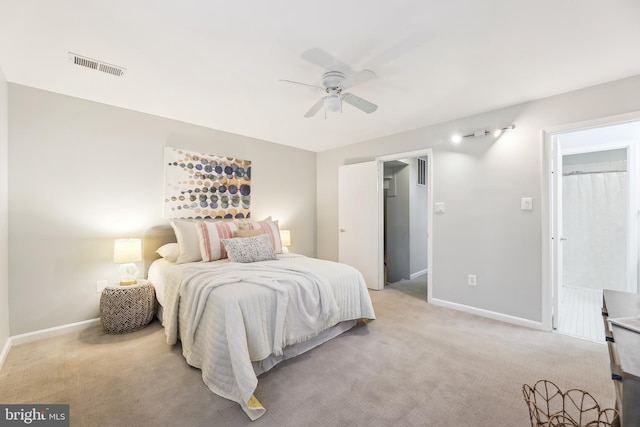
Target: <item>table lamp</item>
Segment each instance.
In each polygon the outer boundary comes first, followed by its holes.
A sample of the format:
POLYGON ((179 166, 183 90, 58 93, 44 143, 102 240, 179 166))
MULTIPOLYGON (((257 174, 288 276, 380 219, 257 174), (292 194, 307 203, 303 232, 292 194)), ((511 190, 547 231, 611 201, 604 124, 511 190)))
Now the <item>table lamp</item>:
POLYGON ((120 275, 120 285, 131 285, 136 284, 139 271, 135 263, 142 260, 141 239, 115 239, 113 262, 121 264, 119 269, 120 275))
POLYGON ((288 253, 288 247, 291 243, 290 238, 290 231, 288 230, 280 230, 280 235, 282 248, 282 252, 284 253, 288 253))

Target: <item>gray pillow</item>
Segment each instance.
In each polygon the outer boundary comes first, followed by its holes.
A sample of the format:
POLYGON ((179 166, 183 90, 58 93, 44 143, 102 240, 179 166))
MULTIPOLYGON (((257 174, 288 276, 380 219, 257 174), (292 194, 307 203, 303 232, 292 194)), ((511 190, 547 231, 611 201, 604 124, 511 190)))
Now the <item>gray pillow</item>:
POLYGON ((230 261, 240 263, 248 263, 267 260, 272 260, 276 259, 276 255, 270 240, 269 236, 265 234, 250 237, 226 239, 221 240, 224 246, 230 261))

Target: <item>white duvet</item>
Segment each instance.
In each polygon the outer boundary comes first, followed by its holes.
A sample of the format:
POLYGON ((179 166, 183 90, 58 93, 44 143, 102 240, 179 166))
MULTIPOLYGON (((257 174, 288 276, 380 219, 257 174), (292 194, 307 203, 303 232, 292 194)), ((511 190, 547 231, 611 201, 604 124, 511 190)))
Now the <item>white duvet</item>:
POLYGON ((196 263, 168 266, 168 262, 160 260, 152 266, 149 275, 151 282, 161 284, 158 296, 164 310, 163 321, 168 344, 176 344, 178 336, 182 342, 183 354, 189 364, 201 369, 204 382, 216 394, 239 403, 253 421, 266 411, 253 395, 258 383, 253 363, 275 356, 282 356, 285 347, 312 339, 339 322, 357 319, 374 319, 375 315, 364 280, 359 271, 347 265, 290 254, 281 256, 277 260, 243 264, 220 261, 212 263, 196 263))

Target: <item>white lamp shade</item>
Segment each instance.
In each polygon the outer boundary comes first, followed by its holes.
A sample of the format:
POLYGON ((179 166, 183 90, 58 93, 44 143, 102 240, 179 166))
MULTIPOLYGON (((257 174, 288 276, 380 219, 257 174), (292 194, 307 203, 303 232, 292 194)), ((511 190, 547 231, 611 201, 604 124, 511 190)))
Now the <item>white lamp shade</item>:
POLYGON ((134 263, 142 260, 142 256, 141 239, 115 239, 113 262, 116 263, 134 263))
POLYGON ((335 112, 340 112, 341 110, 341 99, 336 95, 329 95, 324 98, 324 106, 326 110, 326 111, 335 112))
POLYGON ((281 243, 283 247, 287 247, 291 245, 290 235, 290 231, 288 230, 280 230, 280 233, 281 243))

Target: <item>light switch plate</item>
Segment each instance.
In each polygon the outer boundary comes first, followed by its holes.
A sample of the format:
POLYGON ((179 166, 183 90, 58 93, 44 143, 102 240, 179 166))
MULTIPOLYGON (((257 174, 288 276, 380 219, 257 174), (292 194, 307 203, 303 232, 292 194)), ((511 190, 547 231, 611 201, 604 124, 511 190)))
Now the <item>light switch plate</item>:
POLYGON ((444 213, 445 211, 445 206, 444 202, 438 202, 434 204, 435 209, 435 213, 444 213))
POLYGON ((521 210, 532 210, 532 198, 530 197, 523 197, 521 200, 521 210))

